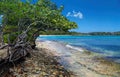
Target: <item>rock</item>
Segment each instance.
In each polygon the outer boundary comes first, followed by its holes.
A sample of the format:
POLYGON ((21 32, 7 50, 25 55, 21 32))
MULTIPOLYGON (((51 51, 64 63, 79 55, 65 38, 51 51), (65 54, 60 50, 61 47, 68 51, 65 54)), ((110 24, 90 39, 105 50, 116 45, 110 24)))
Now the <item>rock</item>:
POLYGON ((63 77, 63 75, 59 75, 59 77, 63 77))
POLYGON ((57 71, 53 72, 53 75, 58 75, 59 73, 60 72, 57 71))
POLYGON ((0 58, 5 58, 7 55, 7 49, 4 49, 0 50, 0 58))
POLYGON ((45 76, 48 75, 46 72, 42 72, 41 75, 45 76))
POLYGON ((41 71, 38 70, 34 73, 39 74, 40 74, 41 71))

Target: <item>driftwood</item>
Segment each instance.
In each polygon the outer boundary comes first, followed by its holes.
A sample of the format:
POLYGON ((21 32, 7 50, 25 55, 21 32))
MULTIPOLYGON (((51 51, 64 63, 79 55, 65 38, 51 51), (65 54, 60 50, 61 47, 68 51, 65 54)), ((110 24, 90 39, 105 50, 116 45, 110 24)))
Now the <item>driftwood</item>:
POLYGON ((0 45, 0 49, 3 49, 7 47, 9 45, 2 45, 1 47, 0 45))
POLYGON ((1 47, 0 48, 0 49, 7 48, 7 52, 6 50, 7 54, 7 56, 5 58, 1 59, 0 60, 0 69, 1 67, 0 72, 0 77, 1 77, 2 74, 7 70, 9 70, 9 67, 7 66, 11 65, 15 65, 13 64, 21 59, 24 59, 27 55, 32 53, 32 49, 30 43, 26 40, 27 36, 27 30, 23 32, 23 33, 18 36, 14 44, 11 44, 5 45, 1 47))
MULTIPOLYGON (((2 76, 2 75, 5 71, 9 71, 9 69, 11 65, 14 66, 16 62, 17 62, 22 59, 25 59, 27 55, 31 55, 32 51, 32 48, 36 47, 32 45, 29 43, 29 40, 27 40, 27 36, 29 36, 27 34, 30 29, 31 31, 31 26, 35 24, 36 23, 40 23, 38 22, 43 23, 41 21, 38 21, 34 22, 28 25, 26 30, 19 35, 18 36, 14 41, 12 44, 10 40, 8 36, 8 43, 9 44, 0 46, 0 50, 1 49, 7 48, 7 55, 3 58, 0 59, 0 69, 1 67, 0 72, 0 77, 2 76)), ((38 35, 39 34, 35 34, 41 29, 38 29, 35 33, 34 32, 32 37, 31 35, 32 39, 34 39, 35 40, 38 35)), ((23 25, 19 23, 18 22, 19 25, 17 26, 23 25)))
MULTIPOLYGON (((15 40, 15 44, 10 44, 1 46, 0 49, 7 48, 8 48, 8 52, 10 52, 8 54, 10 55, 9 58, 12 57, 12 55, 16 53, 20 53, 23 57, 24 54, 25 56, 29 48, 30 50, 31 48, 30 43, 26 41, 27 35, 27 34, 28 33, 24 32, 18 36, 16 42, 15 40)), ((13 61, 14 61, 15 60, 13 60, 13 61)), ((9 59, 9 60, 10 60, 10 59, 9 59)), ((11 60, 12 60, 12 59, 11 59, 11 60)))
POLYGON ((1 49, 7 48, 8 49, 7 52, 8 56, 7 54, 6 58, 2 59, 0 59, 0 67, 4 62, 5 59, 7 63, 8 62, 13 62, 21 58, 21 57, 25 57, 26 55, 31 53, 32 49, 32 48, 28 40, 27 39, 27 35, 28 37, 27 33, 31 28, 30 27, 35 23, 31 23, 33 24, 28 25, 27 29, 24 31, 19 35, 18 36, 14 41, 15 42, 11 43, 9 37, 8 38, 8 43, 9 44, 0 46, 0 50, 1 49))

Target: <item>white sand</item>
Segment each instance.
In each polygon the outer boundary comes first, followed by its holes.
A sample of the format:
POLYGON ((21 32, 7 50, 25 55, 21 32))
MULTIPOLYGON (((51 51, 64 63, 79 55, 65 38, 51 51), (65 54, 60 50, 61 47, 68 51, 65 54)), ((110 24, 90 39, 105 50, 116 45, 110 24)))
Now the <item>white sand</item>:
POLYGON ((61 59, 59 61, 65 68, 66 66, 66 69, 73 71, 75 74, 76 72, 77 77, 114 77, 110 75, 115 75, 116 77, 120 77, 120 75, 119 75, 115 73, 119 71, 114 71, 113 73, 113 70, 111 71, 112 68, 106 64, 102 64, 98 61, 94 60, 94 57, 96 56, 92 55, 88 55, 84 53, 84 49, 82 48, 73 47, 69 45, 66 45, 61 43, 50 41, 39 41, 41 42, 36 42, 38 48, 43 48, 48 49, 48 52, 50 52, 54 54, 55 56, 59 56, 61 59))

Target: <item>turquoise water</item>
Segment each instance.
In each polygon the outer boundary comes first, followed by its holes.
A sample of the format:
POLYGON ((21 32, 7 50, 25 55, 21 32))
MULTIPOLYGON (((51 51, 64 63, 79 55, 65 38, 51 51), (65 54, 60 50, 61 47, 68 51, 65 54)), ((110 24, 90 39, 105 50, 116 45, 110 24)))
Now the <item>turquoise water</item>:
POLYGON ((100 53, 100 54, 104 54, 106 58, 113 60, 116 62, 119 62, 120 64, 120 36, 63 36, 65 35, 61 36, 57 36, 53 35, 55 36, 40 36, 39 39, 43 40, 47 40, 56 41, 63 42, 73 46, 86 48, 87 49, 93 52, 100 53))

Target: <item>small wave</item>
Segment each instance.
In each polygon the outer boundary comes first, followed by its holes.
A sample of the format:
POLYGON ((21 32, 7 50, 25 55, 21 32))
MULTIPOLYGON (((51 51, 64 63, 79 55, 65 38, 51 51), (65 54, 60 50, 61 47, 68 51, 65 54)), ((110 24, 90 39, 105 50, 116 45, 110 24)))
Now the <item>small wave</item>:
POLYGON ((84 51, 82 48, 69 45, 68 43, 66 46, 68 48, 69 48, 82 52, 84 51))

